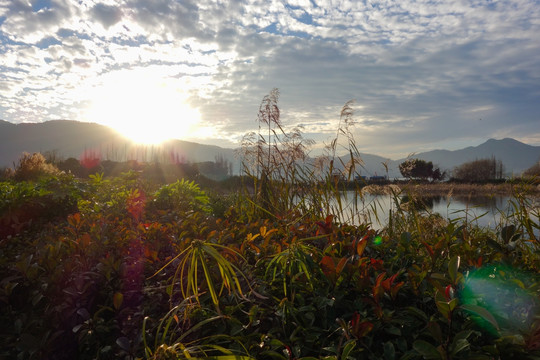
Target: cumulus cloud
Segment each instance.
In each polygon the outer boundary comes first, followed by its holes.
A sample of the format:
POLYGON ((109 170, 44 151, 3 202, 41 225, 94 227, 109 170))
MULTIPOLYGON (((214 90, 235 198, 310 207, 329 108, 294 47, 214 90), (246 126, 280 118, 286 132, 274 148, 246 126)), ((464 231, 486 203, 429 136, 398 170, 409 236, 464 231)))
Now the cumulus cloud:
POLYGON ((108 28, 114 25, 120 21, 122 17, 122 12, 120 8, 116 6, 108 5, 99 3, 93 6, 90 11, 94 19, 100 23, 106 28, 108 28))
POLYGON ((0 1, 0 118, 13 122, 40 121, 58 118, 81 118, 95 89, 105 85, 108 74, 136 69, 152 69, 151 74, 174 86, 201 115, 201 127, 219 128, 218 137, 199 140, 230 146, 246 132, 256 129, 255 119, 260 99, 274 87, 280 88, 283 121, 291 126, 303 124, 308 134, 320 142, 328 139, 335 132, 341 107, 347 100, 356 99, 356 134, 362 151, 397 157, 416 148, 437 148, 441 144, 476 142, 501 135, 539 142, 540 44, 535 38, 540 31, 540 8, 535 0, 514 0, 480 3, 476 2, 394 1, 371 2, 316 0, 265 1, 257 0, 218 1, 206 0, 121 0, 73 2, 68 0, 29 3, 21 0, 0 1))

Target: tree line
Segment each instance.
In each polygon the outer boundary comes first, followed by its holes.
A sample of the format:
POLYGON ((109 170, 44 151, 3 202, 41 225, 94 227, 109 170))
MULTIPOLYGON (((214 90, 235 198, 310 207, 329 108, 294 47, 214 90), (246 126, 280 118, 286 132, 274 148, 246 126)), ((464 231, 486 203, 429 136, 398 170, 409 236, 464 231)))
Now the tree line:
POLYGON ((399 169, 402 176, 410 180, 413 179, 421 180, 442 181, 448 177, 452 180, 475 182, 490 181, 499 181, 504 179, 504 173, 505 169, 501 160, 491 157, 492 158, 480 159, 464 163, 454 169, 452 174, 442 171, 430 161, 429 162, 418 158, 408 159, 399 165, 399 169))

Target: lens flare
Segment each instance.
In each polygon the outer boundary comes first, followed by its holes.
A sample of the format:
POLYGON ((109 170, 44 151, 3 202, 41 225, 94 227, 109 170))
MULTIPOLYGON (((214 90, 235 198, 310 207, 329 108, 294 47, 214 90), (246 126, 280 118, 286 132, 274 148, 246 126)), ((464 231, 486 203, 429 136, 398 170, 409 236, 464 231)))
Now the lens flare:
POLYGON ((373 239, 373 244, 376 245, 381 245, 382 243, 382 237, 379 235, 377 236, 373 239))
MULTIPOLYGON (((485 266, 468 274, 460 297, 462 303, 468 305, 479 306, 486 310, 488 315, 491 314, 501 328, 520 330, 525 330, 529 328, 540 310, 535 300, 534 292, 529 289, 535 282, 533 276, 501 264, 485 266)), ((472 316, 482 328, 489 332, 496 332, 488 317, 472 316)))

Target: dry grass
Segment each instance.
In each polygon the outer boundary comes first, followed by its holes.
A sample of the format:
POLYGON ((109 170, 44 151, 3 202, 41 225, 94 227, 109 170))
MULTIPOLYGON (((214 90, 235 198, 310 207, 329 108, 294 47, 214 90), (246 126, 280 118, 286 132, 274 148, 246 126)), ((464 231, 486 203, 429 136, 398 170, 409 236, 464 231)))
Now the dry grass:
POLYGON ((540 185, 524 184, 513 184, 509 183, 499 184, 467 184, 445 183, 421 184, 411 184, 399 185, 399 186, 403 192, 415 194, 432 195, 465 195, 469 196, 473 195, 491 195, 510 196, 519 193, 525 193, 529 196, 540 197, 540 185))

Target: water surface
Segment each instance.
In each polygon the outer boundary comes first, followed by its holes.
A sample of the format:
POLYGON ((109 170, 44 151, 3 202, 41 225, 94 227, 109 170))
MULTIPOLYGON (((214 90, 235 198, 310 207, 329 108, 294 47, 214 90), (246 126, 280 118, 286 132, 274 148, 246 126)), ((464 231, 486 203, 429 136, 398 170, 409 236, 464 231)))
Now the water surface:
MULTIPOLYGON (((453 220, 458 219, 474 225, 496 229, 511 223, 516 199, 506 196, 457 196, 436 196, 422 197, 416 209, 428 213, 436 213, 446 219, 453 220)), ((358 224, 362 222, 369 222, 374 229, 380 229, 387 225, 390 211, 395 211, 409 200, 406 196, 394 197, 390 195, 377 195, 367 194, 355 197, 355 191, 344 192, 343 202, 347 204, 345 214, 341 220, 349 223, 358 224)), ((532 199, 530 205, 538 213, 540 205, 540 199, 532 199)))

